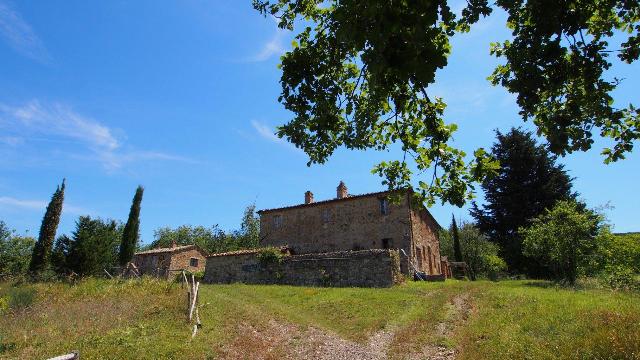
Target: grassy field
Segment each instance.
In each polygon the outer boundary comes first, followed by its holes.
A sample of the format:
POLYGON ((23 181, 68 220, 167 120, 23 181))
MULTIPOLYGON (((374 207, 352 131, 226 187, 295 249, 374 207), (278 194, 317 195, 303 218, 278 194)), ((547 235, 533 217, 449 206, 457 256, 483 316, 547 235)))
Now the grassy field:
POLYGON ((401 358, 520 359, 578 358, 583 359, 640 359, 640 295, 636 293, 613 292, 604 290, 570 290, 555 287, 545 282, 530 281, 418 283, 410 282, 390 289, 312 288, 281 286, 205 285, 201 287, 200 310, 203 326, 194 340, 190 341, 191 330, 185 316, 185 294, 179 285, 147 279, 134 281, 87 280, 74 286, 59 283, 12 286, 0 283, 0 306, 4 311, 0 318, 0 359, 42 359, 78 349, 84 359, 145 359, 164 358, 187 359, 225 358, 401 358))

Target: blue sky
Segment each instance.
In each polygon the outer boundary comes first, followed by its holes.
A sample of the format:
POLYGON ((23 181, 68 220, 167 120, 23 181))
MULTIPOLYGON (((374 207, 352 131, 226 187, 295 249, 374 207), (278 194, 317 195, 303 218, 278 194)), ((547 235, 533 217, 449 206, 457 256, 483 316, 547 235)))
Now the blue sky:
MULTIPOLYGON (((250 1, 67 1, 61 2, 0 0, 0 218, 22 233, 37 234, 44 208, 57 184, 67 177, 67 193, 59 233, 70 233, 79 214, 126 220, 136 185, 146 186, 141 215, 142 241, 152 241, 154 229, 163 226, 219 224, 224 230, 237 228, 244 207, 254 201, 259 209, 301 203, 305 190, 312 190, 318 200, 334 197, 337 184, 343 179, 353 194, 382 190, 380 179, 369 171, 378 161, 397 158, 397 153, 338 151, 326 165, 306 167, 306 155, 273 135, 275 127, 291 117, 276 100, 280 90, 278 63, 280 55, 289 47, 292 34, 277 29, 272 19, 262 17, 251 8, 250 1)), ((486 79, 497 62, 488 54, 489 42, 508 38, 502 13, 480 22, 471 33, 454 37, 449 66, 439 73, 431 93, 442 96, 447 103, 446 120, 460 124, 454 143, 470 153, 477 147, 492 145, 495 129, 505 130, 521 124, 513 96, 500 88, 492 87, 486 79)), ((616 231, 637 231, 637 182, 640 166, 638 151, 621 162, 605 166, 599 153, 605 142, 599 141, 591 152, 573 154, 561 160, 575 179, 575 188, 590 206, 614 205, 607 213, 616 231)), ((615 95, 619 107, 637 100, 640 65, 616 65, 608 75, 626 78, 615 95)), ((436 205, 430 210, 442 225, 448 225, 452 213, 468 219, 467 208, 436 205)))

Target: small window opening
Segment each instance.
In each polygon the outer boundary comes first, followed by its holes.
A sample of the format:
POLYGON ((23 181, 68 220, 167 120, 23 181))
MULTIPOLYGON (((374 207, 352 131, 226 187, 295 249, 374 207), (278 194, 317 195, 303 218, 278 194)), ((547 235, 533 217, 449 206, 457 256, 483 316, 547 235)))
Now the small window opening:
POLYGON ((190 266, 193 267, 197 267, 198 265, 198 259, 196 258, 190 258, 190 266))
POLYGON ((391 249, 393 246, 393 242, 391 238, 386 238, 382 239, 382 248, 385 249, 391 249))
POLYGON ((322 212, 322 222, 324 223, 328 223, 330 220, 330 213, 329 209, 324 209, 322 212))
POLYGON ((282 216, 283 215, 274 215, 273 217, 273 221, 274 227, 278 228, 282 226, 282 221, 283 223, 282 216))
POLYGON ((383 199, 379 199, 380 201, 380 211, 382 215, 387 215, 389 212, 388 204, 388 200, 385 198, 383 199))

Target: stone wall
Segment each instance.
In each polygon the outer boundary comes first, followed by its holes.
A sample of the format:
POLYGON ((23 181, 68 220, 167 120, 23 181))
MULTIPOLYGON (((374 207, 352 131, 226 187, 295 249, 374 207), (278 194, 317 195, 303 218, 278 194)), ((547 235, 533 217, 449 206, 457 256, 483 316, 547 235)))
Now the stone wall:
POLYGON ((400 270, 400 262, 398 252, 394 250, 373 249, 375 250, 352 251, 286 256, 282 257, 280 261, 270 261, 260 260, 260 253, 213 256, 207 258, 205 274, 203 281, 207 283, 234 283, 238 282, 250 284, 278 284, 310 286, 359 287, 389 287, 403 280, 400 270))
POLYGON ((442 273, 441 271, 439 241, 439 233, 438 235, 439 226, 432 217, 426 210, 411 210, 412 224, 412 233, 413 239, 412 254, 414 259, 414 265, 419 269, 429 275, 437 275, 442 273))

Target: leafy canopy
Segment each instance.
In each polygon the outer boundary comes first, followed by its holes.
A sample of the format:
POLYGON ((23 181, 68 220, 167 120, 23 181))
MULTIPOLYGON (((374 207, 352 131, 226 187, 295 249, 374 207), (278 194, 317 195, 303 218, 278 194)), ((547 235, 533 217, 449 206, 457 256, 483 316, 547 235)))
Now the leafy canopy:
POLYGON ((442 99, 429 95, 429 85, 434 82, 437 70, 445 67, 451 50, 449 39, 457 32, 466 32, 483 16, 489 16, 495 8, 501 8, 509 14, 508 27, 513 30, 513 41, 491 45, 491 53, 507 62, 498 66, 491 77, 493 83, 502 85, 517 96, 523 119, 532 118, 540 134, 548 138, 552 150, 558 154, 591 148, 593 131, 599 130, 601 136, 613 140, 614 146, 603 151, 606 162, 623 158, 640 134, 640 114, 633 106, 623 109, 614 108, 612 94, 619 80, 605 80, 605 72, 611 65, 609 40, 615 33, 626 32, 630 34, 617 53, 622 60, 630 62, 638 59, 640 10, 638 2, 625 0, 521 1, 502 0, 491 4, 486 0, 470 0, 458 19, 445 0, 356 0, 334 1, 312 0, 253 0, 253 7, 263 14, 277 17, 281 28, 293 30, 295 25, 301 27, 291 50, 281 58, 282 90, 279 100, 295 117, 277 130, 278 134, 309 154, 309 163, 324 163, 337 148, 389 150, 392 144, 399 144, 403 152, 402 158, 383 162, 374 167, 374 172, 385 178, 382 182, 391 188, 412 187, 411 160, 420 175, 428 170, 433 171, 429 179, 417 181, 417 189, 429 205, 437 199, 460 206, 472 197, 473 183, 493 174, 498 164, 482 149, 477 149, 470 161, 464 152, 448 145, 457 125, 444 123, 443 114, 446 105, 442 99))

